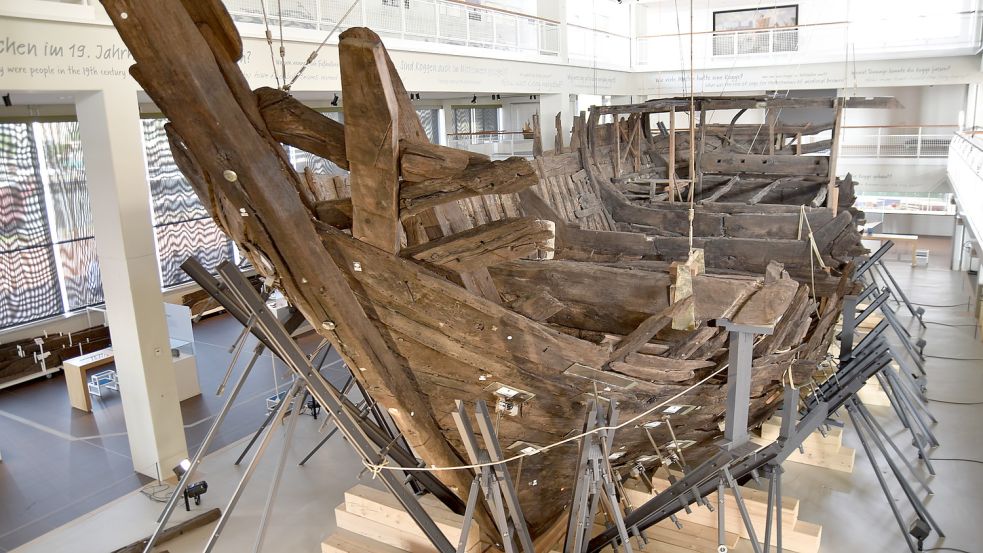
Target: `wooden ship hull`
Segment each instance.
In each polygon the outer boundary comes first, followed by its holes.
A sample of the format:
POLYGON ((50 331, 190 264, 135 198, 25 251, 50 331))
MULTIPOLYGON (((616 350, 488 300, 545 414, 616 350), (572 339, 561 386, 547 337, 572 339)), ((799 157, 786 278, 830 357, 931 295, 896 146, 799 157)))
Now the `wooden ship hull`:
MULTIPOLYGON (((604 210, 604 219, 597 222, 603 229, 641 232, 650 238, 660 258, 669 261, 686 259, 690 246, 689 200, 694 203, 693 246, 705 250, 707 266, 720 271, 764 271, 770 261, 780 261, 795 279, 814 285, 820 297, 835 291, 837 277, 850 260, 864 253, 857 227, 865 216, 852 206, 856 199, 852 177, 835 178, 836 149, 844 108, 888 109, 900 106, 893 98, 796 98, 763 96, 759 97, 708 97, 656 99, 636 104, 595 107, 575 118, 570 146, 563 150, 563 145, 537 158, 561 189, 585 180, 592 183, 597 197, 589 199, 604 210), (829 112, 830 122, 785 124, 781 116, 793 118, 803 109, 829 112), (717 110, 737 111, 729 125, 704 124, 717 110), (750 110, 764 110, 764 124, 739 124, 740 117, 750 110), (676 116, 693 110, 693 127, 676 127, 676 116), (652 117, 670 120, 653 127, 652 117)), ((577 218, 593 211, 583 201, 567 214, 577 218)))
MULTIPOLYGON (((621 421, 646 416, 617 432, 610 458, 614 468, 647 470, 667 461, 697 463, 717 449, 726 393, 727 333, 709 322, 725 318, 739 323, 774 327, 774 333, 755 342, 749 424, 757 425, 779 406, 783 380, 806 381, 826 354, 847 280, 818 297, 775 264, 737 266, 727 274, 706 274, 694 253, 672 266, 646 234, 569 222, 559 207, 574 199, 563 194, 545 200, 550 168, 517 158, 493 162, 479 155, 429 144, 405 90, 378 36, 363 27, 341 33, 339 49, 346 125, 339 125, 275 89, 250 90, 236 63, 242 52, 241 39, 219 1, 101 0, 136 61, 130 72, 170 121, 166 127, 176 161, 216 221, 251 261, 334 347, 372 398, 385 408, 417 456, 430 467, 453 467, 468 463, 453 416, 456 401, 486 400, 496 408, 499 441, 510 454, 559 442, 581 430, 590 400, 617 401, 621 421), (304 149, 351 171, 346 181, 297 174, 288 163, 281 142, 304 149)), ((563 529, 577 462, 577 443, 570 442, 509 464, 530 533, 547 548, 563 529)), ((464 498, 474 476, 469 469, 434 471, 449 489, 464 498)), ((476 515, 483 531, 493 527, 483 504, 476 515)))

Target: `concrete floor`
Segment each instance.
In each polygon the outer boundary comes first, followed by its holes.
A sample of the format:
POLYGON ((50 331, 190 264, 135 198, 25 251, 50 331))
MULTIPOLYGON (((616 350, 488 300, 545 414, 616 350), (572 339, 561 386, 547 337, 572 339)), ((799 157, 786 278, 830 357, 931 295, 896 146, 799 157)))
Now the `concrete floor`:
MULTIPOLYGON (((931 536, 925 550, 983 552, 983 524, 979 524, 983 507, 983 433, 980 423, 983 406, 983 362, 928 358, 928 396, 936 401, 929 405, 939 422, 934 429, 942 445, 930 453, 939 474, 929 481, 935 493, 924 501, 947 535, 944 541, 931 536), (942 403, 941 400, 976 404, 942 403), (945 459, 970 459, 978 462, 945 459)), ((851 425, 847 422, 844 444, 857 449, 856 467, 852 475, 787 462, 784 494, 801 499, 800 518, 823 526, 822 552, 906 552, 905 543, 851 425)), ((320 542, 334 527, 333 507, 342 501, 344 491, 353 485, 362 467, 350 448, 336 438, 302 469, 295 464, 318 439, 320 422, 302 416, 289 451, 288 462, 269 528, 265 551, 318 552, 320 542)), ((70 551, 74 553, 105 552, 148 535, 161 506, 134 492, 14 550, 18 553, 70 551)), ((215 549, 216 553, 252 550, 272 468, 282 443, 282 433, 278 433, 215 549)), ((926 307, 926 355, 983 359, 983 344, 974 338, 972 322, 964 307, 926 307)), ((966 276, 936 266, 913 268, 904 262, 889 262, 892 272, 914 302, 936 305, 965 305, 970 294, 966 276)), ((231 466, 242 445, 235 443, 206 457, 201 475, 210 485, 200 509, 218 506, 223 508, 244 468, 231 466)), ((913 462, 916 455, 890 408, 870 408, 913 462)), ((165 544, 170 553, 200 552, 211 530, 205 527, 165 544)), ((914 517, 897 484, 892 485, 893 497, 908 522, 914 517)), ((751 551, 750 545, 743 541, 736 551, 751 551)))
MULTIPOLYGON (((63 373, 58 373, 49 379, 38 379, 0 392, 0 449, 4 457, 0 465, 0 553, 6 552, 97 508, 138 489, 153 480, 133 472, 120 397, 113 391, 93 400, 93 412, 84 413, 70 407, 63 373)), ((205 319, 195 326, 195 344, 201 395, 182 402, 181 407, 189 451, 197 450, 224 400, 214 394, 232 356, 228 349, 241 330, 241 325, 227 315, 205 319)), ((265 417, 265 399, 287 384, 289 371, 267 353, 255 366, 221 431, 209 450, 213 451, 253 433, 265 417)), ((245 353, 240 357, 236 371, 241 371, 255 342, 251 338, 245 353)), ((312 335, 301 339, 301 345, 311 351, 320 338, 312 335)), ((336 355, 331 352, 324 365, 341 365, 336 355)))

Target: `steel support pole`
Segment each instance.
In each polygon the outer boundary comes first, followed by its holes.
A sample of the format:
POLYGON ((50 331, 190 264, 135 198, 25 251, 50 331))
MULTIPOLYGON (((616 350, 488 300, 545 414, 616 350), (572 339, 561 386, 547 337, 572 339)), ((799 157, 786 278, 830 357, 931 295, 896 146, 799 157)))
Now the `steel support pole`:
POLYGON ((928 494, 934 495, 926 480, 920 476, 894 441, 877 420, 862 402, 858 402, 859 411, 866 420, 868 424, 874 428, 880 435, 882 439, 888 443, 910 472, 918 481, 928 494))
POLYGON ((283 443, 264 506, 254 546, 254 553, 258 553, 262 550, 269 522, 281 480, 287 456, 301 411, 301 407, 308 396, 306 392, 302 395, 295 395, 295 401, 297 402, 292 411, 284 434, 283 443))
POLYGON ((755 553, 762 553, 760 545, 752 522, 738 485, 736 481, 731 474, 728 467, 724 466, 723 473, 727 480, 735 499, 741 516, 749 536, 749 540, 755 553))
POLYGON ((916 547, 909 533, 905 522, 894 501, 893 496, 880 470, 879 465, 874 457, 873 453, 862 432, 861 426, 858 422, 853 405, 848 401, 846 405, 847 412, 857 431, 857 435, 868 458, 871 464, 876 477, 905 540, 911 553, 917 553, 916 547))
POLYGON ((158 518, 156 527, 144 549, 144 553, 149 553, 161 534, 190 480, 196 472, 198 466, 229 412, 235 400, 238 396, 256 359, 260 356, 264 347, 262 344, 257 344, 252 360, 246 366, 234 385, 232 390, 205 436, 198 450, 190 462, 190 466, 181 477, 178 484, 158 518))
MULTIPOLYGON (((210 553, 215 545, 251 478, 274 434, 274 429, 271 425, 265 433, 257 448, 256 452, 248 464, 239 482, 236 486, 212 533, 203 549, 203 553, 210 553)), ((282 420, 286 413, 287 407, 291 404, 301 388, 301 379, 296 379, 288 392, 281 401, 275 412, 278 420, 282 420)))
MULTIPOLYGON (((334 417, 339 428, 352 446, 365 462, 378 463, 384 460, 371 455, 379 455, 377 448, 361 425, 360 421, 345 408, 344 399, 334 387, 318 372, 311 366, 307 357, 239 271, 233 264, 226 262, 219 266, 218 272, 226 281, 239 302, 257 316, 257 325, 273 345, 275 350, 297 376, 304 380, 307 387, 328 414, 334 417)), ((440 553, 452 553, 456 551, 430 516, 422 507, 416 497, 407 489, 393 471, 382 469, 379 473, 379 477, 440 553)))
POLYGON ((922 319, 922 315, 924 314, 924 309, 920 307, 916 308, 914 307, 885 264, 881 258, 878 263, 890 281, 892 286, 892 291, 902 299, 910 313, 918 320, 922 328, 927 328, 922 319))

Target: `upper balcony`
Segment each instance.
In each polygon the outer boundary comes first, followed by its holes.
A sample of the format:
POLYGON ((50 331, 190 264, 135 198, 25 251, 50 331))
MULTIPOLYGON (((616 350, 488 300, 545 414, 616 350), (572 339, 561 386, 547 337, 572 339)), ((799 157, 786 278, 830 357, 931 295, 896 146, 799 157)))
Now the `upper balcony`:
POLYGON ((688 68, 691 58, 697 69, 733 68, 767 65, 797 65, 805 63, 839 62, 849 65, 858 60, 914 58, 974 54, 981 46, 980 13, 975 9, 948 12, 943 10, 928 14, 911 14, 902 9, 876 16, 852 16, 846 20, 728 31, 698 30, 692 35, 692 58, 690 52, 691 37, 688 32, 642 36, 636 39, 635 68, 660 71, 679 69, 681 63, 688 68))

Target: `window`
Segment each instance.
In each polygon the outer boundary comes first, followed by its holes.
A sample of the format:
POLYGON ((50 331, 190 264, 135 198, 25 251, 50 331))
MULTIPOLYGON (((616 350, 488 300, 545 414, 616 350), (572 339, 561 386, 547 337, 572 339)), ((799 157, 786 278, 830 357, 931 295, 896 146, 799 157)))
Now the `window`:
POLYGON ((37 160, 37 149, 32 126, 27 123, 0 124, 0 231, 0 328, 29 322, 61 313, 64 307, 59 287, 53 247, 48 220, 45 193, 37 160))
POLYGON ((41 146, 39 153, 40 166, 44 168, 42 175, 49 193, 52 230, 55 248, 55 254, 60 272, 66 311, 73 311, 104 302, 100 268, 97 255, 79 128, 77 121, 41 122, 32 124, 41 146))
POLYGON ((432 144, 439 144, 440 140, 440 109, 436 108, 416 109, 416 111, 425 132, 432 144))
POLYGON ((454 108, 454 117, 455 133, 472 134, 481 133, 496 132, 501 130, 499 124, 501 107, 497 106, 465 107, 458 106, 454 108))
POLYGON ((144 119, 143 124, 145 153, 151 192, 151 201, 158 257, 160 265, 162 283, 165 288, 192 280, 179 266, 192 255, 209 271, 214 271, 222 261, 234 259, 232 242, 216 224, 200 201, 190 184, 180 172, 174 162, 164 130, 165 119, 144 119))

